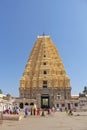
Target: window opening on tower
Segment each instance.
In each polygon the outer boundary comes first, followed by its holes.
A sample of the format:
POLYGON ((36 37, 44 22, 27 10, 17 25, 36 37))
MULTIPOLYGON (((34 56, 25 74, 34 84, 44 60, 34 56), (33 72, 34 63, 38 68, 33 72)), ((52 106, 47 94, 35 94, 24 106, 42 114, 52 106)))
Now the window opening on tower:
POLYGON ((43 81, 43 88, 47 88, 47 81, 45 81, 47 80, 43 81))
POLYGON ((46 57, 46 55, 43 56, 46 57))
POLYGON ((46 62, 44 62, 43 65, 46 65, 46 62))
POLYGON ((47 74, 47 71, 42 72, 45 74, 47 74))

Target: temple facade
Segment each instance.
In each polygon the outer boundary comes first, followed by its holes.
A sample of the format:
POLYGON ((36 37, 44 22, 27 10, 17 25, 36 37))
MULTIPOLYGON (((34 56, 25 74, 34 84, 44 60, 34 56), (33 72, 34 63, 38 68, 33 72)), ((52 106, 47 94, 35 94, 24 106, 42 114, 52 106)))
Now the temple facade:
POLYGON ((51 107, 59 102, 72 99, 71 98, 71 92, 70 79, 67 75, 65 70, 64 65, 62 61, 58 51, 50 37, 51 36, 38 36, 35 43, 33 48, 30 54, 29 58, 25 67, 24 72, 20 80, 20 85, 19 90, 20 98, 34 99, 36 100, 38 105, 42 108, 46 108, 51 107))

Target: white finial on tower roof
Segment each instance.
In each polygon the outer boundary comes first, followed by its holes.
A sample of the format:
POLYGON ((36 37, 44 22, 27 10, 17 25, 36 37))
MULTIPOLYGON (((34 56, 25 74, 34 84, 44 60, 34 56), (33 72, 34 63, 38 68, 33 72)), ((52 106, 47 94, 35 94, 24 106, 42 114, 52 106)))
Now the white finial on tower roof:
POLYGON ((37 38, 41 38, 45 37, 46 38, 50 38, 49 34, 47 37, 43 31, 43 35, 39 36, 37 36, 37 38))

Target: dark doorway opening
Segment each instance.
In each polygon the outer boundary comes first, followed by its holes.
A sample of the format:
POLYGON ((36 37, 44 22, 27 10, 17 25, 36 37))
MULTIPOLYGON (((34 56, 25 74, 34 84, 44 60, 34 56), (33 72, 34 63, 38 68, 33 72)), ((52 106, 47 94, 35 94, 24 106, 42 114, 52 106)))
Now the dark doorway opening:
POLYGON ((43 94, 41 97, 41 108, 49 108, 49 95, 47 94, 43 94))
POLYGON ((68 103, 68 109, 70 109, 70 103, 68 103))
POLYGON ((22 110, 24 107, 23 103, 20 103, 19 106, 22 110))
POLYGON ((24 104, 28 106, 30 104, 26 103, 24 104))

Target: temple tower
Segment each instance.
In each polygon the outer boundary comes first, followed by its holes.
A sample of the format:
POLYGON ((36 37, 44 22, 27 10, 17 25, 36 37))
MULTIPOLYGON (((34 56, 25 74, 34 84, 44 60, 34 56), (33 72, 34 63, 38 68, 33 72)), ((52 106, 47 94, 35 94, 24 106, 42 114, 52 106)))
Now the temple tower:
POLYGON ((57 101, 68 100, 71 98, 71 94, 70 79, 66 74, 65 68, 57 49, 56 48, 50 37, 51 36, 38 36, 33 48, 30 54, 29 58, 25 67, 25 69, 22 77, 20 80, 20 88, 19 86, 20 97, 23 98, 36 99, 38 102, 39 106, 43 108, 46 107, 50 107, 54 105, 57 101))

